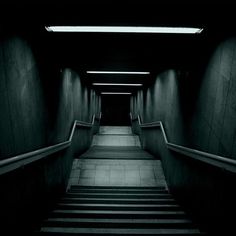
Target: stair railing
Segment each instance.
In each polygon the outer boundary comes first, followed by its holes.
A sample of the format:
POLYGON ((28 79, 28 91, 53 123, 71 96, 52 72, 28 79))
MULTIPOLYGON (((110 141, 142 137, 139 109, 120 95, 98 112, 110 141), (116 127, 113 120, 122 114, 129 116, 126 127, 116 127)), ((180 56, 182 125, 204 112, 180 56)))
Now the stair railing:
POLYGON ((183 155, 209 164, 231 172, 236 173, 236 160, 206 152, 194 149, 179 145, 169 142, 162 122, 161 121, 157 121, 148 123, 141 123, 141 119, 140 115, 134 118, 130 112, 131 121, 133 121, 138 120, 138 124, 141 129, 155 128, 158 127, 162 130, 161 131, 166 147, 171 150, 175 152, 179 153, 183 155))
POLYGON ((77 120, 74 121, 68 140, 60 143, 43 148, 38 149, 33 151, 22 154, 17 155, 13 157, 7 158, 3 160, 0 161, 0 175, 14 170, 18 168, 21 168, 28 164, 44 158, 50 155, 58 152, 67 148, 71 145, 75 130, 78 127, 91 128, 93 127, 95 123, 95 119, 100 120, 101 116, 101 113, 98 118, 97 116, 96 118, 95 113, 92 117, 92 121, 91 123, 77 120))

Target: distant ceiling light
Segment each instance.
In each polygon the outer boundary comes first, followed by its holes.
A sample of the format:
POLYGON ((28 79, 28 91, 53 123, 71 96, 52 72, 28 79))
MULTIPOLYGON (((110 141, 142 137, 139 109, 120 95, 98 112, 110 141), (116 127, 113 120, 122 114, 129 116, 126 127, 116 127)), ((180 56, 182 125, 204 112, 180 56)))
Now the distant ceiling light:
POLYGON ((107 95, 130 95, 133 93, 127 92, 103 92, 100 94, 107 95))
POLYGON ((204 28, 184 27, 149 27, 129 26, 47 26, 49 27, 45 27, 47 31, 52 32, 70 32, 99 33, 164 33, 183 34, 198 34, 202 32, 204 28))
POLYGON ((141 86, 144 84, 135 84, 121 83, 92 83, 92 85, 99 86, 141 86))
POLYGON ((92 74, 129 74, 140 75, 138 74, 143 75, 150 74, 150 72, 144 72, 140 71, 136 72, 130 71, 88 71, 85 73, 92 74))

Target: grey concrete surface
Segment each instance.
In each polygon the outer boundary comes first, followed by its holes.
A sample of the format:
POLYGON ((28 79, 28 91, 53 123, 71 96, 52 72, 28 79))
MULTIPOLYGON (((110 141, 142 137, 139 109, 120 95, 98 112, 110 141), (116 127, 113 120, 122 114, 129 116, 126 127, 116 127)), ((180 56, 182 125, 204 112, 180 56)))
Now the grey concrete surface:
MULTIPOLYGON (((0 40, 0 160, 51 145, 67 140, 71 130, 74 119, 86 121, 91 121, 93 113, 100 113, 100 99, 92 89, 86 87, 81 80, 80 76, 72 69, 62 69, 58 67, 54 67, 54 62, 50 60, 44 52, 41 41, 31 41, 21 37, 6 36, 0 40)), ((76 130, 72 146, 68 149, 51 156, 49 158, 0 176, 1 195, 0 193, 1 223, 0 234, 5 235, 5 225, 10 235, 11 230, 24 233, 30 231, 55 200, 59 194, 65 190, 68 180, 74 155, 83 152, 90 146, 91 142, 92 134, 90 129, 81 128, 76 130)))
POLYGON ((46 122, 44 115, 46 111, 44 105, 42 84, 37 69, 37 65, 32 52, 26 41, 16 37, 0 42, 0 99, 1 103, 0 110, 0 131, 1 135, 0 140, 0 160, 14 155, 45 146, 47 142, 46 139, 46 132, 45 128, 46 122))
POLYGON ((236 74, 236 38, 231 38, 220 43, 216 48, 208 62, 205 66, 203 75, 200 77, 199 72, 194 71, 187 75, 188 72, 183 72, 175 70, 166 70, 165 72, 158 74, 152 85, 145 90, 138 92, 136 96, 132 98, 131 105, 133 113, 140 114, 144 122, 149 122, 157 120, 161 120, 164 124, 171 142, 187 146, 231 158, 236 158, 235 148, 236 136, 236 125, 235 121, 236 111, 234 105, 236 98, 235 88, 236 74), (194 76, 194 73, 199 76, 194 76))
POLYGON ((68 188, 74 184, 94 186, 162 186, 166 187, 166 183, 162 168, 161 162, 147 152, 141 149, 133 140, 134 135, 130 135, 131 129, 130 127, 101 126, 100 129, 101 134, 99 133, 102 138, 102 145, 91 146, 89 150, 74 160, 68 188))
MULTIPOLYGON (((236 95, 235 91, 236 71, 235 63, 236 53, 236 38, 230 38, 223 41, 217 45, 209 58, 208 62, 202 62, 193 69, 188 71, 180 70, 167 70, 158 74, 150 87, 139 91, 131 100, 131 111, 135 117, 139 113, 145 122, 150 122, 159 120, 163 122, 169 141, 178 144, 235 159, 236 125, 235 120, 236 112, 235 107, 236 95)), ((236 193, 234 186, 236 179, 235 175, 198 162, 170 151, 166 149, 163 138, 159 128, 142 130, 141 134, 142 146, 148 150, 161 158, 165 175, 169 188, 182 203, 200 223, 211 231, 217 233, 221 232, 225 234, 225 229, 229 232, 234 229, 234 224, 230 216, 235 213, 236 207, 235 203, 236 193)), ((136 122, 133 129, 140 133, 136 122)))
MULTIPOLYGON (((107 186, 166 186, 164 177, 161 165, 160 160, 98 160, 84 159, 78 161, 75 168, 80 170, 79 178, 73 180, 73 184, 102 186, 104 185, 107 186)), ((75 176, 79 177, 78 176, 75 171, 75 176)))
POLYGON ((131 127, 123 126, 100 126, 100 130, 98 134, 93 137, 92 145, 101 146, 136 146, 140 147, 140 141, 138 136, 133 134, 132 135, 131 127))
POLYGON ((132 134, 132 131, 130 126, 100 126, 99 133, 102 134, 132 134))
POLYGON ((149 186, 162 186, 167 187, 160 160, 156 160, 153 156, 143 150, 139 147, 115 146, 111 147, 109 146, 93 146, 83 155, 73 161, 73 165, 68 186, 68 189, 71 185, 96 186, 136 186, 140 187, 149 186))

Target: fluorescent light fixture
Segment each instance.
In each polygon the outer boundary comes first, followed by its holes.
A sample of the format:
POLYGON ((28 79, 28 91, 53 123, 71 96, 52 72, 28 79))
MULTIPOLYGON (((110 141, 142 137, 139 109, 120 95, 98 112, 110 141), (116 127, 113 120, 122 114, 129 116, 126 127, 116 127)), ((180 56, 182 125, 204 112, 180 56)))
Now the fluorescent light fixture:
POLYGON ((153 33, 164 33, 183 34, 198 34, 202 32, 204 28, 186 27, 150 27, 130 26, 49 26, 44 28, 50 32, 70 32, 99 33, 153 33))
POLYGON ((92 85, 99 86, 141 86, 144 84, 135 84, 121 83, 92 83, 92 85))
POLYGON ((131 93, 129 92, 101 92, 101 94, 106 95, 131 95, 131 93))
POLYGON ((127 71, 88 71, 85 73, 92 74, 129 74, 140 75, 138 74, 143 75, 150 74, 150 72, 145 72, 137 71, 139 72, 127 71))

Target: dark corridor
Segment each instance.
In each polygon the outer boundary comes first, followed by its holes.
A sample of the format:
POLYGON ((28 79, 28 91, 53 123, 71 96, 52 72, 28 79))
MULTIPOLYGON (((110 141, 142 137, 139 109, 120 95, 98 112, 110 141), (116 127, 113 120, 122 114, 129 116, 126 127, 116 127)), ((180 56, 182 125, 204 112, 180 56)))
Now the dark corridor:
MULTIPOLYGON (((172 1, 124 1, 107 0, 93 1, 67 1, 63 3, 50 4, 51 1, 36 0, 29 5, 21 1, 17 4, 0 4, 0 212, 0 235, 27 235, 42 221, 58 199, 66 193, 74 161, 79 160, 94 145, 106 146, 108 141, 112 144, 109 148, 97 147, 87 154, 90 159, 83 167, 77 163, 76 175, 83 177, 86 184, 89 176, 95 182, 101 179, 115 181, 151 184, 154 179, 159 177, 154 165, 144 165, 145 161, 142 152, 148 153, 161 162, 168 189, 171 194, 171 199, 166 199, 166 189, 143 189, 137 194, 140 189, 129 189, 130 195, 126 196, 127 186, 114 190, 109 201, 112 206, 105 206, 106 210, 122 205, 123 209, 132 208, 134 204, 142 205, 143 227, 159 227, 159 235, 163 235, 162 227, 191 226, 185 219, 159 221, 156 225, 156 218, 150 221, 153 214, 145 214, 146 210, 152 208, 154 203, 159 216, 176 217, 174 198, 206 232, 213 232, 213 235, 236 235, 234 214, 236 210, 236 37, 235 4, 219 3, 204 3, 207 1, 177 1, 170 3, 172 1), (130 143, 139 147, 137 153, 130 143), (165 211, 171 209, 172 214, 168 216, 165 211), (127 158, 127 166, 121 163, 127 158), (143 197, 149 197, 149 204, 143 197), (135 158, 141 160, 129 160, 135 158)), ((78 228, 78 221, 68 208, 74 207, 81 211, 94 207, 100 212, 101 204, 107 204, 107 192, 113 187, 111 183, 108 189, 73 188, 69 198, 61 200, 61 218, 54 221, 56 225, 67 213, 72 217, 63 224, 69 232, 69 225, 76 225, 77 231, 90 223, 82 219, 78 228), (79 199, 80 192, 84 192, 84 199, 79 199)), ((110 214, 105 216, 102 222, 110 227, 118 225, 121 219, 110 219, 110 214)), ((130 217, 124 221, 121 232, 125 234, 127 230, 134 223, 130 217)), ((140 218, 136 220, 135 227, 139 227, 140 218)), ((101 228, 100 223, 93 222, 96 227, 101 228)), ((66 235, 78 235, 72 231, 66 235)), ((155 231, 148 231, 154 236, 155 231)), ((180 211, 178 217, 183 217, 180 211)), ((49 235, 56 235, 52 231, 49 235)))
POLYGON ((102 116, 101 125, 108 126, 129 126, 130 124, 130 119, 129 115, 130 111, 130 96, 128 95, 103 95, 101 99, 101 104, 102 116))

